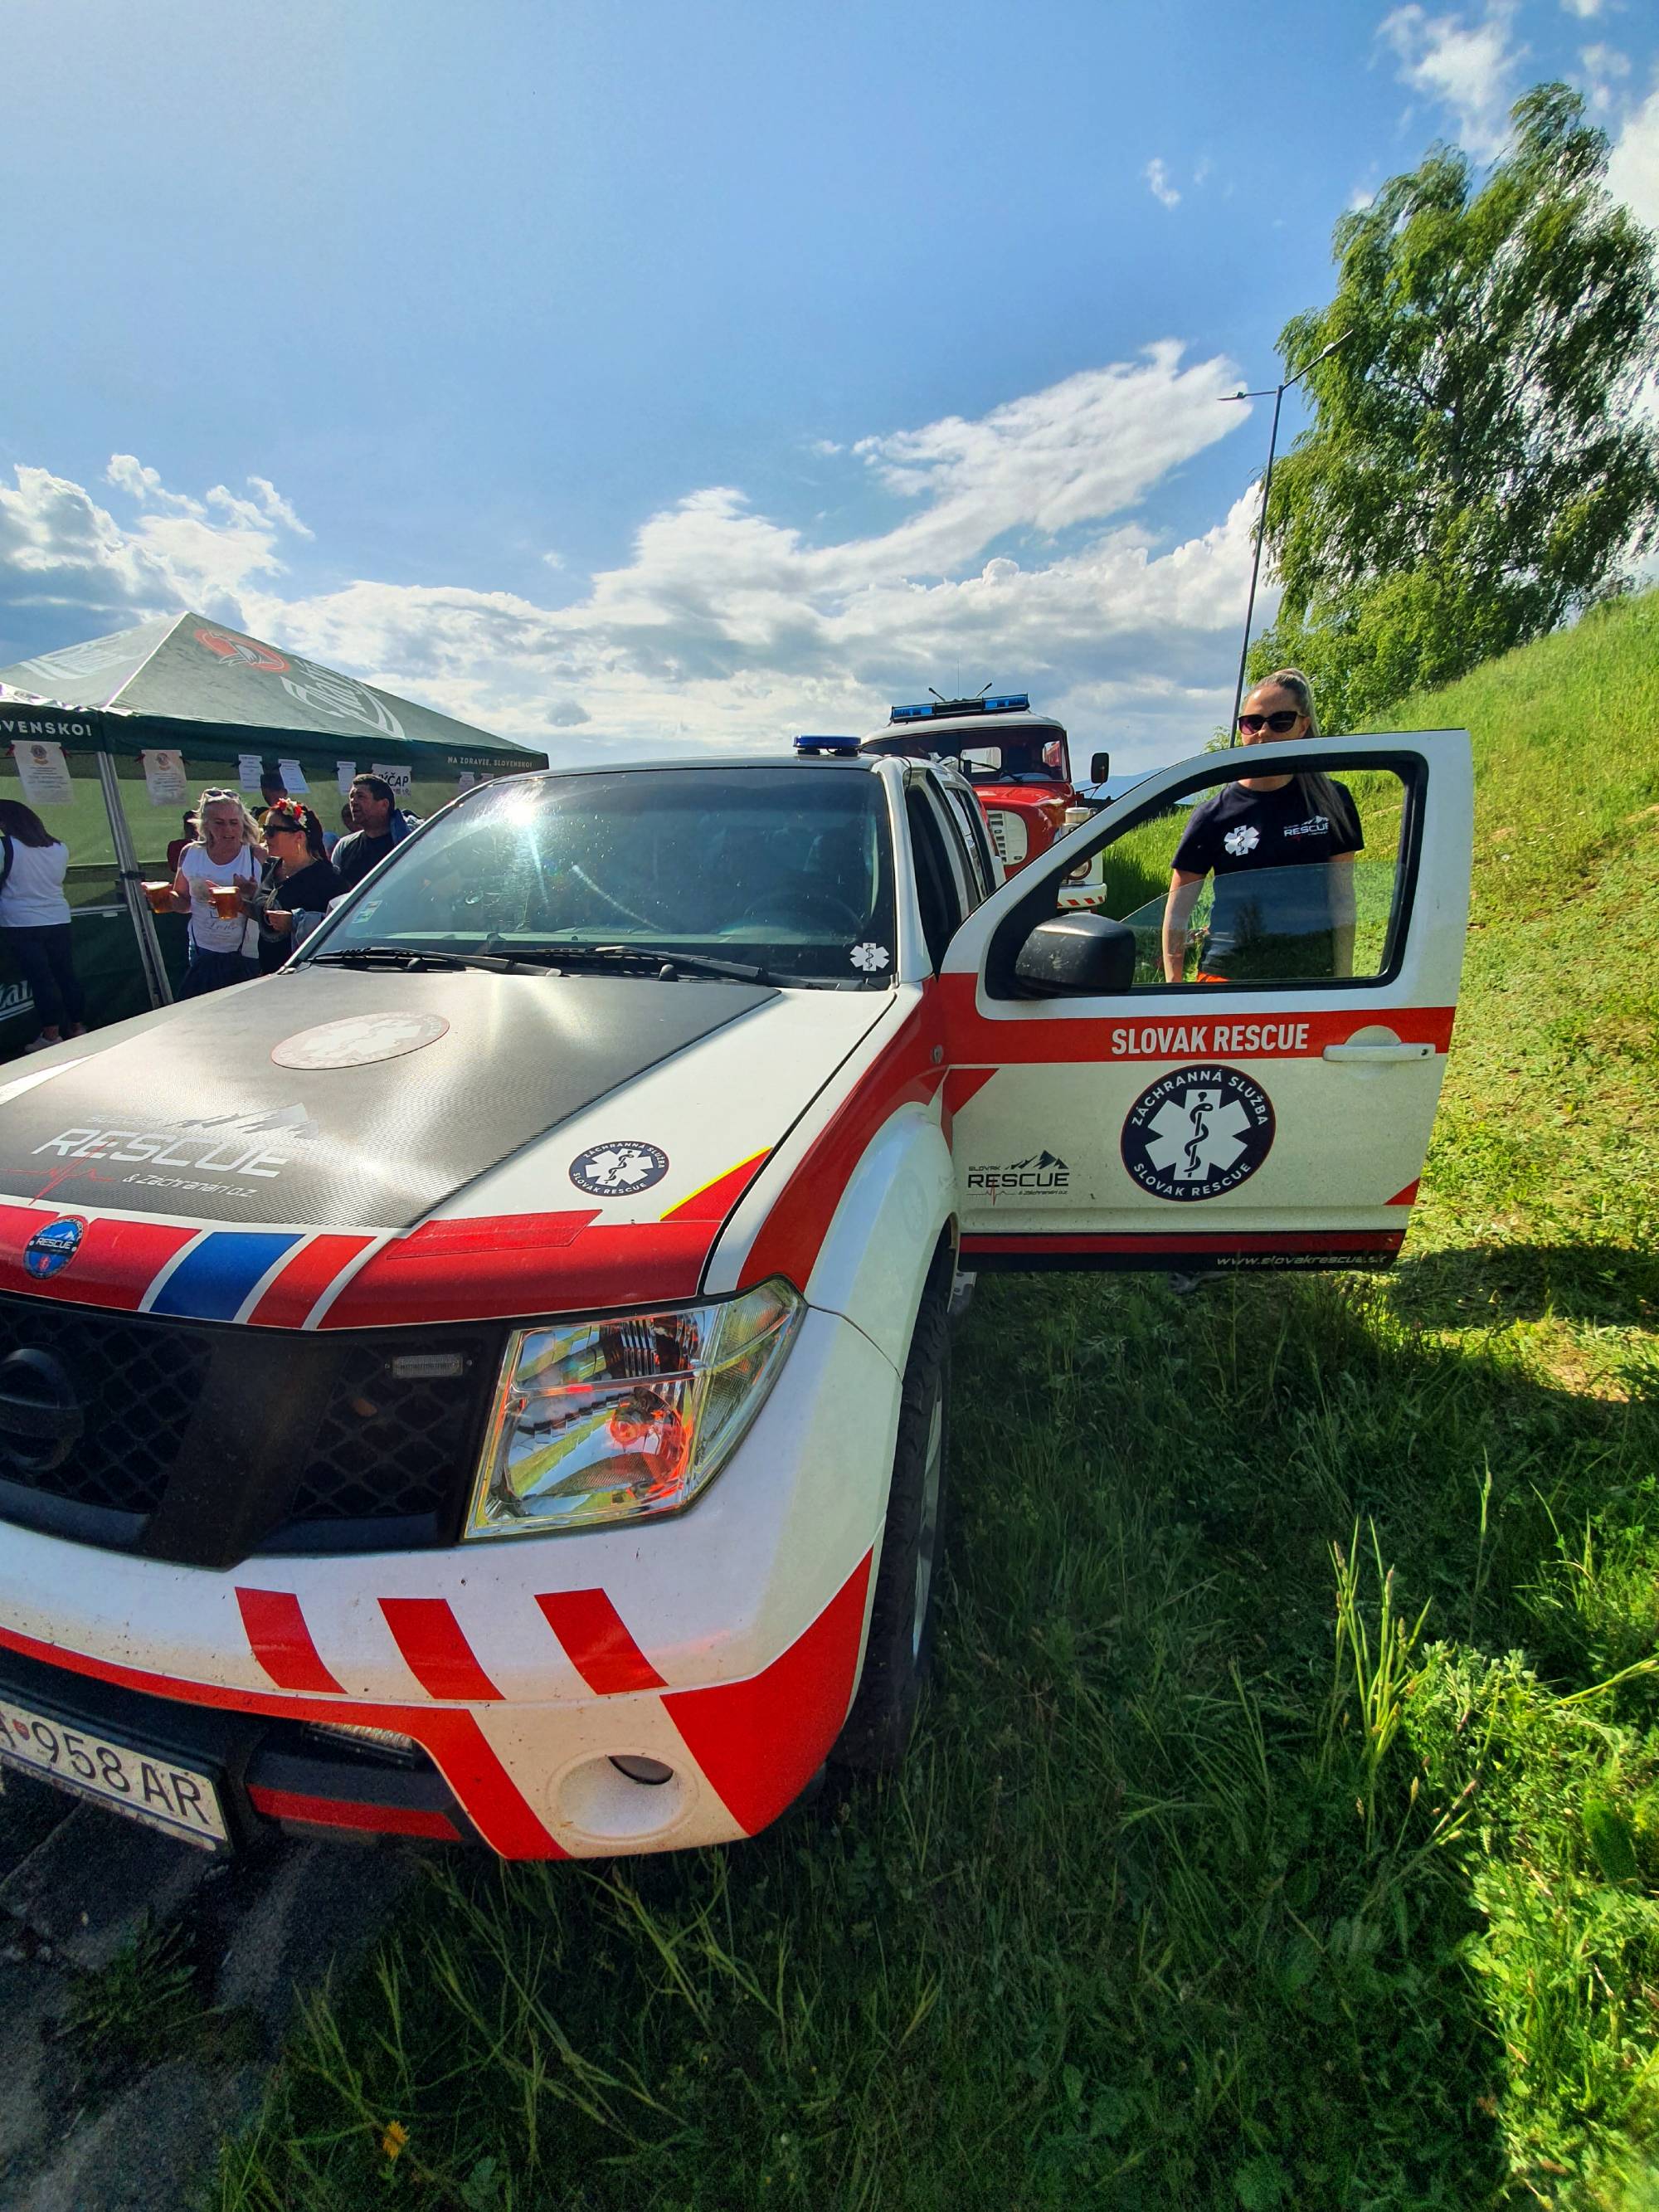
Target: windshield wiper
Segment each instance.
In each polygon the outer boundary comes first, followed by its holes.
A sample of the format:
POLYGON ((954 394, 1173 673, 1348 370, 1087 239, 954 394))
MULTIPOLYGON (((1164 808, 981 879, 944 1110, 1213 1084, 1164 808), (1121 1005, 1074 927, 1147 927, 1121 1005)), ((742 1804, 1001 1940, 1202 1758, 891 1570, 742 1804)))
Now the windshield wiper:
POLYGON ((411 973, 425 969, 476 969, 501 974, 543 972, 540 964, 495 955, 422 949, 392 945, 370 945, 323 951, 313 956, 308 964, 332 963, 359 966, 395 966, 411 973))
POLYGON ((775 987, 777 980, 761 966, 698 954, 623 944, 568 944, 551 942, 534 949, 532 957, 550 963, 637 964, 653 969, 664 976, 675 971, 711 975, 723 979, 775 987))
POLYGON ((478 969, 501 974, 545 974, 553 969, 640 967, 664 978, 678 972, 706 975, 735 981, 777 988, 777 979, 761 966, 696 954, 622 944, 548 944, 519 947, 517 957, 422 949, 378 943, 323 951, 313 956, 314 963, 396 967, 405 970, 478 969))

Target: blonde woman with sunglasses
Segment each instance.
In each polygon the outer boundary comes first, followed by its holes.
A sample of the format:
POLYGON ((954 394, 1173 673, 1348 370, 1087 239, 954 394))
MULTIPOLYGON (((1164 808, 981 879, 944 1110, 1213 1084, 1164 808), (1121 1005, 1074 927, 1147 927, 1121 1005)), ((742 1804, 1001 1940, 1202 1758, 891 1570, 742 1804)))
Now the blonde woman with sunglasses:
POLYGON ((188 969, 178 997, 183 1000, 254 978, 258 973, 258 930, 248 906, 258 887, 263 852, 257 823, 237 793, 211 787, 203 793, 198 808, 200 835, 181 854, 172 889, 171 905, 190 915, 188 969))
MULTIPOLYGON (((1206 876, 1215 878, 1212 912, 1194 981, 1211 984, 1346 975, 1352 973, 1355 908, 1352 860, 1364 844, 1357 808, 1348 788, 1317 772, 1285 772, 1232 780, 1194 808, 1176 851, 1161 935, 1165 981, 1185 981, 1192 915, 1206 876)), ((1237 745, 1282 742, 1318 736, 1311 687, 1301 671, 1285 667, 1260 681, 1245 697, 1238 719, 1237 745)))

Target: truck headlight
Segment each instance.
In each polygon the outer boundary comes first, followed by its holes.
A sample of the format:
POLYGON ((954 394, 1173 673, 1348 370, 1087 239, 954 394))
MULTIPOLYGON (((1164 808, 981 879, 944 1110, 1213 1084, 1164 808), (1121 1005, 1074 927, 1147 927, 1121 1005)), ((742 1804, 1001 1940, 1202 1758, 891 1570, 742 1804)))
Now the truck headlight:
POLYGON ((564 1321, 545 1328, 515 1331, 510 1337, 488 1440, 462 1534, 467 1539, 554 1532, 676 1511, 691 1501, 719 1471, 758 1413, 777 1377, 805 1307, 788 1284, 775 1278, 734 1298, 666 1310, 564 1321))

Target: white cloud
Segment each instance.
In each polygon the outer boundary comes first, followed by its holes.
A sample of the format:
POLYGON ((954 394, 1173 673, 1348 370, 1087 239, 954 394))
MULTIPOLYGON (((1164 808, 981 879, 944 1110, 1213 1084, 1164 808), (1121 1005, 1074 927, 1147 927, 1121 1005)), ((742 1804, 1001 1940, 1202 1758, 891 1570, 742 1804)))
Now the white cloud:
POLYGON ((1394 52, 1401 81, 1419 94, 1450 107, 1460 143, 1476 161, 1489 161, 1500 151, 1507 132, 1508 111, 1515 95, 1516 72, 1528 49, 1509 45, 1514 11, 1513 0, 1490 0, 1485 16, 1478 21, 1452 15, 1431 17, 1423 6, 1413 3, 1395 9, 1382 21, 1376 36, 1394 52))
POLYGON ((1149 161, 1143 173, 1152 196, 1166 209, 1172 209, 1179 204, 1182 195, 1170 179, 1165 163, 1161 158, 1155 157, 1149 161))
POLYGON ((1613 146, 1608 165, 1607 183, 1609 190, 1629 206, 1638 220, 1650 228, 1659 231, 1659 88, 1629 114, 1613 146))
POLYGON ((259 508, 268 519, 303 538, 311 539, 314 534, 299 517, 290 502, 279 494, 269 480, 253 474, 246 479, 259 508))
POLYGON ((1605 0, 1561 0, 1562 7, 1569 13, 1583 20, 1591 20, 1600 16, 1605 0))
POLYGON ((1194 750, 1224 710, 1249 569, 1252 491, 1208 532, 1171 545, 1135 518, 1152 488, 1241 422, 1249 410, 1217 404, 1238 388, 1236 368, 1224 359, 1189 362, 1167 342, 1133 361, 1085 372, 987 412, 865 437, 840 460, 899 507, 889 527, 861 538, 813 544, 801 528, 756 513, 737 488, 708 486, 645 520, 625 564, 592 577, 586 595, 554 608, 518 593, 357 579, 332 588, 294 589, 281 560, 293 510, 258 478, 246 499, 216 487, 200 500, 173 492, 131 455, 112 462, 111 481, 135 503, 125 526, 80 487, 37 469, 19 471, 16 491, 0 489, 0 595, 18 609, 46 605, 84 615, 87 634, 186 604, 566 758, 700 746, 770 747, 799 726, 866 729, 885 719, 887 702, 970 669, 1088 716, 1079 749, 1109 744, 1129 763, 1194 750))
POLYGON ((1598 42, 1582 49, 1579 55, 1580 71, 1586 85, 1590 112, 1604 122, 1618 114, 1626 103, 1625 82, 1630 76, 1632 65, 1627 55, 1605 43, 1598 42))

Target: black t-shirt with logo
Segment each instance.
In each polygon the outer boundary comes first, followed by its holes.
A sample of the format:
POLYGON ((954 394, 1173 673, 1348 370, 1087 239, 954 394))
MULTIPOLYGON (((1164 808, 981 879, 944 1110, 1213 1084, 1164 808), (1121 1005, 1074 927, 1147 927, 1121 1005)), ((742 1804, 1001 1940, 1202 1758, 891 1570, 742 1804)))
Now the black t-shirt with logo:
POLYGON ((1174 870, 1215 878, 1212 914, 1200 969, 1242 980, 1331 975, 1335 971, 1328 864, 1340 855, 1364 849, 1358 811, 1346 785, 1332 782, 1336 807, 1320 806, 1296 778, 1278 791, 1251 791, 1233 781, 1194 809, 1173 857, 1174 870))

